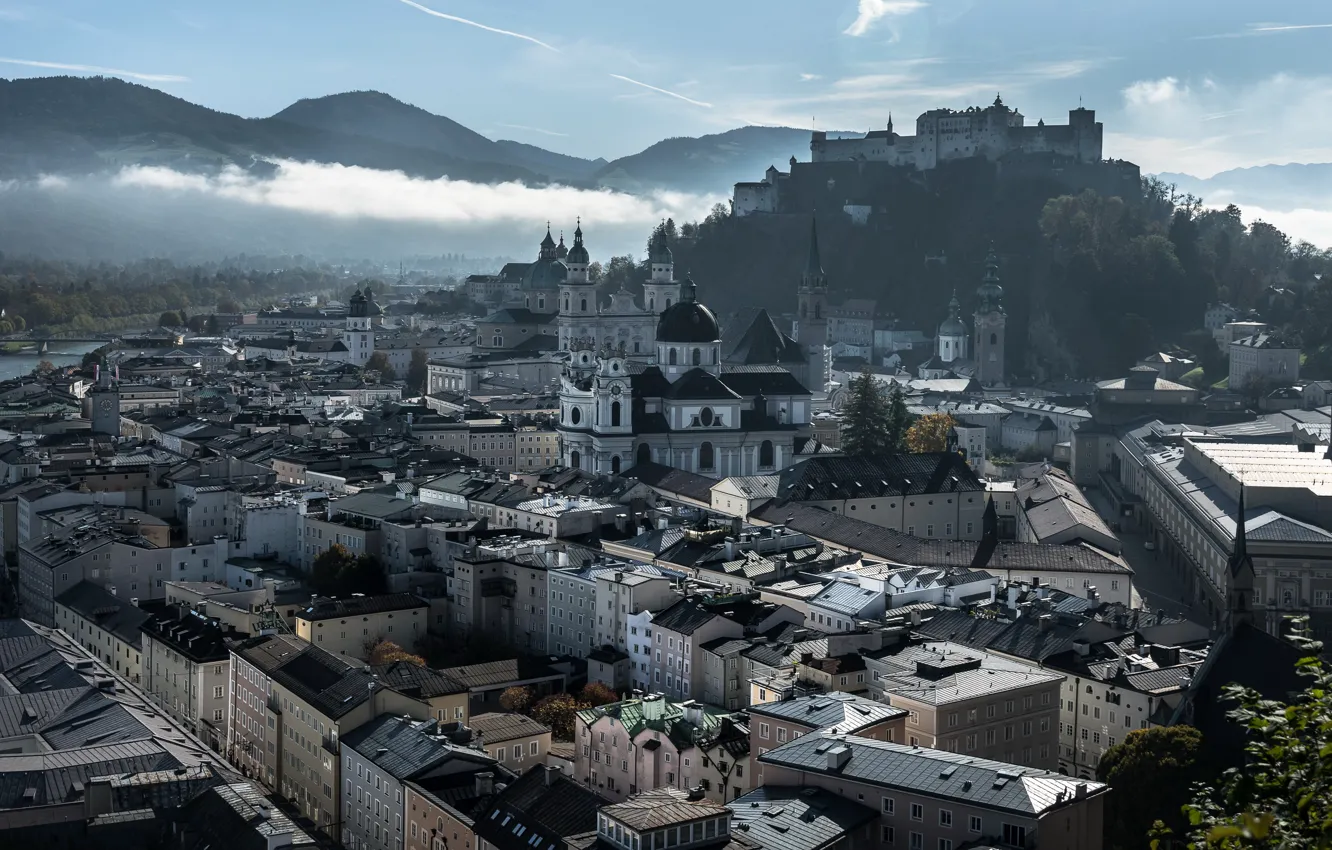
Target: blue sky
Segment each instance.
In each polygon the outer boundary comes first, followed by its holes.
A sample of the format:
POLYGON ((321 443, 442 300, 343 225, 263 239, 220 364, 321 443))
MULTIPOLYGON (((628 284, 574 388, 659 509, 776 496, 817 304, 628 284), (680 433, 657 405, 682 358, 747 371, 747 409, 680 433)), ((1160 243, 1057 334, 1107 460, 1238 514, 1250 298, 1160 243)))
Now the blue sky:
POLYGON ((1080 99, 1107 123, 1107 155, 1134 159, 1148 169, 1186 171, 1203 176, 1227 168, 1273 162, 1332 160, 1332 81, 1325 58, 1332 47, 1332 7, 1311 1, 1257 4, 1232 0, 1124 0, 1110 5, 1067 0, 698 0, 653 4, 623 0, 302 0, 0 0, 0 76, 30 76, 70 71, 105 69, 211 107, 252 117, 272 114, 296 99, 352 89, 378 89, 484 132, 582 156, 620 157, 668 136, 704 134, 753 123, 859 130, 884 124, 890 110, 903 128, 924 108, 988 103, 998 91, 1029 118, 1061 122, 1080 99))

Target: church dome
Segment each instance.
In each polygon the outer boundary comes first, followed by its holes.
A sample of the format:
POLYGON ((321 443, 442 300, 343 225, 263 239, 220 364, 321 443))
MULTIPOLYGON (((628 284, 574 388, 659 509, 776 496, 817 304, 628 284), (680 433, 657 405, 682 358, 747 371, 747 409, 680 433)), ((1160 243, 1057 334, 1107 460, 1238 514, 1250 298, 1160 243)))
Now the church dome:
POLYGON ((568 268, 563 261, 556 259, 542 259, 532 264, 525 277, 523 287, 525 289, 553 289, 564 283, 568 275, 568 268))
POLYGON ((365 311, 363 315, 372 317, 377 316, 383 316, 383 311, 374 300, 371 288, 368 283, 364 292, 365 311))
POLYGON ((569 250, 565 259, 565 263, 587 265, 590 263, 590 255, 583 242, 583 235, 580 222, 574 233, 574 242, 573 247, 569 250))
POLYGON ((720 327, 714 313, 696 300, 696 286, 690 279, 684 283, 681 299, 663 312, 660 317, 656 334, 658 342, 675 343, 708 343, 718 341, 721 337, 720 327))
POLYGON ((969 335, 969 330, 960 317, 960 303, 955 292, 949 304, 950 311, 949 316, 939 327, 938 332, 939 336, 965 337, 969 335))

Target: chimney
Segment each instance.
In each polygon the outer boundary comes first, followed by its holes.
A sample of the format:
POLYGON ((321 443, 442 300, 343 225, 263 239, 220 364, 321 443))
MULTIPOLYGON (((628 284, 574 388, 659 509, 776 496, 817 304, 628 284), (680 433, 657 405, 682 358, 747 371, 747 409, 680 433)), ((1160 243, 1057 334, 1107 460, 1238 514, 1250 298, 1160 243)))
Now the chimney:
POLYGON ((553 786, 557 778, 560 774, 560 768, 549 765, 544 765, 543 784, 547 787, 553 786))
POLYGON ((642 705, 643 716, 645 721, 656 721, 662 719, 664 712, 664 697, 660 694, 652 694, 643 698, 642 705))
POLYGON ((828 770, 839 770, 844 767, 850 761, 852 754, 852 750, 844 743, 840 743, 826 751, 826 766, 828 770))
POLYGON ((1011 610, 1015 610, 1017 608, 1020 589, 1016 584, 1009 582, 1006 588, 1006 607, 1011 610))
POLYGON ((1097 589, 1095 585, 1089 585, 1087 588, 1087 600, 1094 601, 1098 599, 1098 594, 1097 589))
POLYGON ((1050 614, 1042 614, 1038 619, 1040 632, 1046 633, 1052 630, 1054 625, 1054 616, 1050 614))
POLYGON ((1088 786, 1086 782, 1078 782, 1075 787, 1075 799, 1082 799, 1086 798, 1088 790, 1088 786))
POLYGON ((494 774, 490 772, 480 772, 475 775, 475 795, 479 797, 487 796, 494 793, 494 774))

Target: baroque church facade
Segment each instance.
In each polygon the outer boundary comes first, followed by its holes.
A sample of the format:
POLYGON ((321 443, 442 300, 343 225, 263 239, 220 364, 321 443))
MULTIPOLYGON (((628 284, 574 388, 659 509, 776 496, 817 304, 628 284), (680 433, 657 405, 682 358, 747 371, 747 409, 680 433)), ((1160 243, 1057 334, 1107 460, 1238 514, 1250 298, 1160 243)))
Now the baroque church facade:
POLYGON ((806 381, 817 380, 821 391, 826 342, 826 280, 818 260, 817 235, 813 233, 810 257, 799 291, 804 322, 800 342, 781 332, 766 312, 762 310, 730 354, 722 352, 722 330, 714 312, 698 300, 698 289, 692 280, 676 282, 670 249, 661 238, 650 247, 650 279, 645 283, 642 307, 630 297, 625 302, 653 317, 649 357, 637 357, 622 338, 602 330, 599 337, 572 330, 582 318, 584 283, 570 286, 569 359, 560 383, 559 429, 563 464, 595 473, 616 474, 640 464, 656 463, 714 478, 772 473, 790 464, 811 420, 813 397, 806 381))

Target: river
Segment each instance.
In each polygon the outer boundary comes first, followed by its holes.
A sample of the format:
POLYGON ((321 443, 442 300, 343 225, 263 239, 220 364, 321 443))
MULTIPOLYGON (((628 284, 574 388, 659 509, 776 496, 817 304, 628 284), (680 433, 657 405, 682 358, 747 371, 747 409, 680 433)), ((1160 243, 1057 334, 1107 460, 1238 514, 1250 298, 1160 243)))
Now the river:
POLYGON ((26 352, 15 355, 0 355, 0 382, 27 375, 35 369, 41 360, 46 360, 57 366, 77 365, 81 363, 84 355, 100 347, 100 343, 91 343, 63 344, 58 341, 52 341, 49 345, 48 353, 44 355, 26 352))

